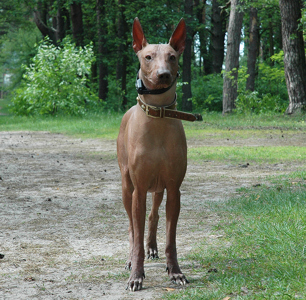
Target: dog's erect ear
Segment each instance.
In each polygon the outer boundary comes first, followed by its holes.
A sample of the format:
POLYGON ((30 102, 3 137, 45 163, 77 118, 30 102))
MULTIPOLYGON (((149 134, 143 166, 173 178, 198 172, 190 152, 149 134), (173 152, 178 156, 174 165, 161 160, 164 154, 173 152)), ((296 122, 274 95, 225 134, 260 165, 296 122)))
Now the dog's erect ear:
POLYGON ((185 48, 186 32, 186 25, 184 19, 182 18, 174 31, 169 41, 169 45, 180 54, 182 54, 185 48))
POLYGON ((136 54, 139 51, 148 44, 148 43, 144 35, 139 19, 137 17, 134 19, 133 28, 133 48, 136 54))

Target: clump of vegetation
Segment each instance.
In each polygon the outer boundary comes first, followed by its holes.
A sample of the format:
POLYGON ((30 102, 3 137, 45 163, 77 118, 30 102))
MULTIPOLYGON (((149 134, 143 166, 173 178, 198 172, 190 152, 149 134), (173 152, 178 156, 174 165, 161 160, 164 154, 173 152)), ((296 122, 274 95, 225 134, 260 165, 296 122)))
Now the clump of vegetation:
POLYGON ((255 187, 251 189, 240 189, 241 196, 233 198, 229 202, 220 204, 217 210, 223 218, 223 223, 219 223, 216 229, 220 237, 215 245, 208 246, 210 241, 205 241, 200 245, 198 251, 190 255, 189 259, 196 262, 198 268, 192 271, 198 272, 201 279, 197 280, 196 287, 191 287, 179 293, 167 295, 167 299, 264 299, 304 299, 306 290, 303 278, 305 277, 305 239, 306 225, 305 212, 306 187, 305 182, 306 176, 305 172, 296 172, 284 179, 275 181, 275 185, 271 187, 255 187))
POLYGON ((284 113, 288 105, 288 93, 286 88, 284 66, 284 52, 282 51, 270 57, 273 66, 272 66, 265 62, 258 63, 258 75, 255 84, 256 91, 244 90, 246 80, 248 76, 246 67, 242 66, 239 70, 238 87, 239 85, 238 96, 235 103, 237 113, 253 113, 257 114, 264 113, 284 113))
POLYGON ((77 115, 84 114, 87 107, 98 104, 98 98, 95 94, 91 92, 89 78, 91 71, 91 66, 95 59, 92 43, 82 48, 78 48, 67 38, 63 40, 60 46, 56 46, 50 43, 49 39, 45 39, 38 47, 37 52, 29 66, 24 66, 25 72, 23 76, 23 81, 18 89, 15 91, 12 102, 12 111, 18 115, 53 114, 62 113, 72 115, 77 115))

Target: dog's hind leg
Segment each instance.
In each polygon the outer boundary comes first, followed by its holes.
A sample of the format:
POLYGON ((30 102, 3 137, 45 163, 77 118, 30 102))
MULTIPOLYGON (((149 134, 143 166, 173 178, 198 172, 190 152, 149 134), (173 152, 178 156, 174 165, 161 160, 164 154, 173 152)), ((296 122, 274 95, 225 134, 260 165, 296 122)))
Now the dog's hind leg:
POLYGON ((156 259, 158 259, 158 252, 156 236, 159 217, 158 212, 159 207, 163 199, 164 192, 158 192, 160 193, 154 192, 156 193, 152 193, 152 208, 149 216, 148 231, 147 241, 146 245, 147 251, 147 258, 156 259))

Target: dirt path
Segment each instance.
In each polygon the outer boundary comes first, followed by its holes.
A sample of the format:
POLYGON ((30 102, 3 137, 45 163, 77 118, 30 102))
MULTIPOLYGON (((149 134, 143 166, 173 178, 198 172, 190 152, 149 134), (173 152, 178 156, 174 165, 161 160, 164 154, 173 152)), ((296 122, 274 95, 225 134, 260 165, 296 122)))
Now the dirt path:
MULTIPOLYGON (((159 299, 170 288, 178 288, 169 282, 165 270, 165 223, 164 202, 160 210, 159 241, 160 257, 158 261, 145 261, 146 277, 142 292, 132 293, 125 290, 129 272, 123 269, 128 251, 127 218, 121 200, 120 174, 117 164, 115 150, 115 141, 76 139, 59 134, 51 134, 47 132, 0 132, 0 254, 5 255, 0 261, 0 299, 159 299)), ((205 236, 212 244, 218 237, 211 232, 211 227, 218 223, 218 217, 210 211, 208 201, 220 201, 233 194, 237 188, 263 182, 266 176, 290 172, 302 166, 291 164, 265 165, 251 165, 245 168, 240 165, 228 165, 212 162, 194 163, 190 162, 182 190, 182 206, 179 222, 177 242, 179 259, 183 257, 192 249, 196 248, 198 242, 205 236)), ((197 276, 192 273, 194 263, 186 260, 180 260, 181 268, 193 284, 197 284, 197 276)), ((197 140, 189 140, 189 148, 197 144, 197 140)), ((299 138, 295 137, 289 144, 296 142, 301 143, 299 138)), ((217 140, 209 143, 218 145, 223 143, 217 140)), ((240 144, 252 141, 235 141, 240 144)), ((268 142, 255 140, 259 144, 268 142)))

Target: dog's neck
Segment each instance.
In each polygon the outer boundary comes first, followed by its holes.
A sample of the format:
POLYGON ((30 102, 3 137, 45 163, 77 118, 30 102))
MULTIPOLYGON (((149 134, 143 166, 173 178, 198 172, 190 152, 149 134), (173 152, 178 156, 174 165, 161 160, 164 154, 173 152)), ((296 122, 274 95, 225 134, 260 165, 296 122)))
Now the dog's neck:
POLYGON ((171 105, 174 101, 176 98, 176 81, 169 90, 161 94, 156 94, 158 95, 152 94, 146 94, 140 95, 140 97, 142 100, 144 102, 149 105, 158 107, 167 106, 171 105))

